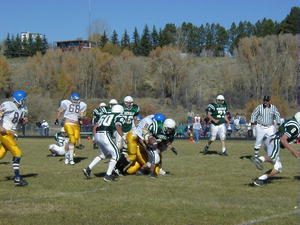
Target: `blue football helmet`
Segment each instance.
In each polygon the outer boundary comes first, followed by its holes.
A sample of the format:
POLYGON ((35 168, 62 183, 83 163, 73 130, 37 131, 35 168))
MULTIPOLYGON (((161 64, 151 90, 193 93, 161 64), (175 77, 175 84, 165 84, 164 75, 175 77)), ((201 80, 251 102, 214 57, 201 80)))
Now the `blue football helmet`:
POLYGON ((72 93, 70 97, 72 102, 77 103, 78 103, 80 99, 80 95, 77 93, 72 93))
POLYGON ((137 114, 135 118, 139 121, 143 119, 143 118, 139 113, 138 116, 137 114))
POLYGON ((27 95, 24 91, 20 90, 16 91, 15 91, 12 96, 13 100, 18 104, 22 106, 24 106, 26 102, 26 99, 27 95))
POLYGON ((166 120, 166 116, 165 115, 161 113, 156 113, 158 114, 155 114, 153 118, 151 118, 159 122, 164 122, 166 120))

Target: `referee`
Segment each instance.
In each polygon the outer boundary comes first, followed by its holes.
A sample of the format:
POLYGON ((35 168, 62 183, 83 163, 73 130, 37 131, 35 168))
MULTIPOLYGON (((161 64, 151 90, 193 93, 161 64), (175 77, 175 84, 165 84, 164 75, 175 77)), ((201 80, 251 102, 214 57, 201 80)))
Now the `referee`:
POLYGON ((278 126, 279 124, 280 126, 280 114, 276 106, 272 104, 270 104, 270 100, 271 100, 270 96, 264 96, 263 100, 263 104, 258 105, 254 110, 251 116, 251 125, 252 125, 254 130, 253 130, 256 137, 256 139, 254 147, 254 151, 255 157, 258 157, 259 151, 261 144, 265 137, 273 135, 276 131, 276 127, 274 125, 274 120, 278 126))

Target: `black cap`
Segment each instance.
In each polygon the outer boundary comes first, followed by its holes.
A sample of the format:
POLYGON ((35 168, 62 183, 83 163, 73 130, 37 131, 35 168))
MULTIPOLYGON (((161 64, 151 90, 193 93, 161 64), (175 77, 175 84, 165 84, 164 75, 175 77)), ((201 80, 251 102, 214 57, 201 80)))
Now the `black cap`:
POLYGON ((263 101, 265 101, 269 102, 271 100, 270 96, 264 96, 263 101))

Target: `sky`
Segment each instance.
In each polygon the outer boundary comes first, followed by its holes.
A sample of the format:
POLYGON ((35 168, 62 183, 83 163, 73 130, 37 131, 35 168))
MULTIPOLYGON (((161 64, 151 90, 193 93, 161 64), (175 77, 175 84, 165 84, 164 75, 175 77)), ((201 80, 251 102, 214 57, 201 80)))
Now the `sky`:
POLYGON ((45 34, 49 43, 65 40, 73 40, 78 38, 87 39, 89 31, 89 24, 92 27, 99 27, 98 30, 106 29, 109 35, 116 29, 120 39, 126 29, 131 38, 135 26, 141 34, 146 23, 150 29, 155 25, 157 29, 162 28, 168 23, 173 23, 178 27, 184 22, 190 22, 196 26, 208 23, 218 23, 228 29, 233 22, 238 23, 245 20, 254 23, 265 18, 280 22, 289 14, 290 10, 294 5, 300 7, 300 0, 150 0, 42 0, 0 0, 0 41, 6 39, 8 33, 15 35, 22 32, 40 33, 45 34))

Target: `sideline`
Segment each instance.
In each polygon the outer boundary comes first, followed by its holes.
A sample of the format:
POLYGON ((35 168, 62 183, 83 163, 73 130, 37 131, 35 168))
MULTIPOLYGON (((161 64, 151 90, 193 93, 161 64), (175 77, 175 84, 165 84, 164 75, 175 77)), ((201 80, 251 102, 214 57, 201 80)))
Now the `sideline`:
POLYGON ((280 214, 271 216, 264 217, 257 219, 252 220, 238 224, 239 225, 250 225, 266 221, 272 219, 276 218, 283 217, 295 214, 300 213, 300 209, 295 209, 297 210, 293 210, 293 211, 280 214))

